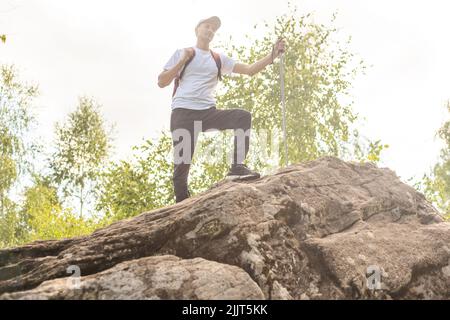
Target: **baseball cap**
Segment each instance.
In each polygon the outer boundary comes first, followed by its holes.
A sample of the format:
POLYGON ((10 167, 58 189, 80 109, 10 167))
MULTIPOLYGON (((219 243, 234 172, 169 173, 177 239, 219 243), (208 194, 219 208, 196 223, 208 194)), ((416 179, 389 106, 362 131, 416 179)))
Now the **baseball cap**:
POLYGON ((221 24, 221 22, 220 18, 216 16, 211 16, 213 17, 208 17, 210 18, 200 20, 196 26, 195 30, 196 29, 200 26, 199 25, 205 22, 207 22, 211 23, 214 27, 215 31, 216 31, 220 28, 221 24))

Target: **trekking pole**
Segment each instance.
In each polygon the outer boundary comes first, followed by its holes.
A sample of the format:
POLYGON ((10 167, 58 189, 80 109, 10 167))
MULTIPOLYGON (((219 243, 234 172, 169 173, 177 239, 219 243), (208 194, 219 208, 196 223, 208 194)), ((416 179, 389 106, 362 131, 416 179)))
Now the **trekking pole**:
POLYGON ((284 52, 282 52, 280 58, 280 83, 281 89, 282 111, 282 120, 283 132, 283 136, 285 151, 285 165, 287 168, 288 164, 288 147, 287 143, 286 122, 286 112, 285 97, 285 93, 284 72, 284 52))

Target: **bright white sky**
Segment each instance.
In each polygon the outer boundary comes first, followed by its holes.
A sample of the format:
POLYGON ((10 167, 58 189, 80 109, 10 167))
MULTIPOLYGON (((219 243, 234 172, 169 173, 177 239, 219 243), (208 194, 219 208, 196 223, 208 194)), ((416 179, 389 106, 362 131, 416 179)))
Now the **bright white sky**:
MULTIPOLYGON (((0 34, 7 33, 7 45, 0 45, 0 63, 15 63, 21 73, 21 78, 39 84, 41 95, 37 102, 39 117, 38 134, 50 143, 53 138, 54 123, 61 120, 76 107, 78 95, 90 95, 103 105, 103 112, 108 121, 116 124, 116 157, 123 158, 130 154, 131 146, 140 144, 143 138, 158 137, 160 130, 169 128, 171 87, 160 89, 157 85, 157 77, 164 64, 176 48, 190 46, 195 43, 194 27, 199 19, 218 14, 222 20, 222 27, 216 35, 216 40, 232 37, 241 45, 245 34, 262 37, 261 30, 252 27, 287 12, 287 1, 259 0, 189 0, 142 1, 134 0, 0 0, 0 34)), ((342 36, 353 36, 352 50, 361 56, 371 67, 365 76, 359 77, 354 84, 355 111, 366 119, 362 132, 367 137, 381 139, 392 147, 384 155, 383 166, 388 166, 404 179, 422 175, 437 161, 440 145, 434 138, 435 132, 447 117, 444 106, 450 95, 450 43, 448 39, 450 28, 450 5, 448 1, 429 0, 425 1, 387 0, 370 1, 350 0, 299 0, 290 2, 297 5, 301 13, 315 12, 316 22, 328 23, 333 12, 338 11, 337 25, 342 36)))

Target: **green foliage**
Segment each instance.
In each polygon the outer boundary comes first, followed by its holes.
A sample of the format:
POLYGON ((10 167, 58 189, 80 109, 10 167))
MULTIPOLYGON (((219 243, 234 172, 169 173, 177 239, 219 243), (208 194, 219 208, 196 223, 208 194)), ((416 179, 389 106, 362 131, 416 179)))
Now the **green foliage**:
POLYGON ((94 216, 88 219, 84 219, 76 216, 70 209, 63 207, 58 197, 56 188, 51 186, 50 179, 34 175, 34 184, 26 189, 23 196, 23 202, 17 204, 6 198, 4 200, 4 214, 0 214, 0 248, 16 246, 38 240, 53 240, 85 235, 91 233, 102 225, 98 216, 94 216))
MULTIPOLYGON (((389 148, 389 144, 382 144, 381 140, 373 141, 364 140, 360 139, 356 139, 353 146, 354 148, 352 157, 356 160, 363 162, 367 162, 378 163, 381 159, 381 153, 388 148, 389 148)), ((355 137, 359 137, 359 133, 355 131, 355 137)))
POLYGON ((390 147, 389 146, 388 144, 383 144, 382 145, 381 140, 378 140, 374 142, 370 142, 369 147, 366 158, 369 161, 375 163, 379 162, 381 159, 381 152, 386 149, 390 147))
POLYGON ((0 246, 8 246, 18 244, 24 236, 24 228, 25 222, 18 209, 18 205, 11 200, 8 196, 11 189, 17 181, 19 177, 29 171, 31 167, 29 159, 37 149, 35 144, 29 138, 28 134, 34 119, 31 109, 33 99, 37 94, 37 87, 28 85, 23 83, 18 79, 17 70, 12 66, 6 66, 2 65, 0 68, 0 246))
POLYGON ((4 43, 6 43, 6 35, 2 35, 4 34, 0 35, 0 41, 4 43))
POLYGON ((91 99, 86 97, 82 97, 76 110, 68 116, 67 122, 64 125, 56 124, 56 150, 52 157, 50 166, 53 172, 53 178, 56 184, 61 184, 65 197, 73 197, 77 198, 80 204, 80 216, 83 216, 83 207, 86 201, 92 197, 96 179, 99 175, 104 162, 107 160, 109 151, 111 147, 109 138, 105 128, 104 121, 100 113, 100 106, 91 99))
POLYGON ((134 216, 142 212, 162 207, 167 205, 173 203, 172 171, 173 163, 170 158, 172 143, 171 136, 163 132, 158 141, 147 140, 142 146, 132 148, 136 151, 133 161, 121 161, 117 163, 112 163, 109 168, 102 176, 101 182, 99 188, 100 191, 97 209, 105 212, 107 220, 114 221, 134 216))
MULTIPOLYGON (((343 156, 349 153, 351 146, 350 141, 358 137, 350 130, 358 117, 352 110, 352 104, 341 102, 349 98, 351 82, 358 73, 365 70, 364 62, 355 62, 354 55, 334 39, 337 29, 312 22, 310 14, 297 17, 295 8, 292 13, 278 18, 272 32, 267 23, 267 36, 260 40, 250 41, 243 46, 226 46, 225 50, 232 54, 237 54, 237 60, 250 64, 270 53, 275 38, 283 37, 286 41, 285 66, 285 87, 287 118, 287 138, 289 149, 289 163, 295 163, 313 159, 326 155, 343 156)), ((252 112, 253 118, 253 128, 257 131, 261 130, 282 132, 282 114, 280 101, 279 64, 274 64, 253 77, 232 77, 225 79, 223 92, 218 99, 219 105, 224 108, 242 108, 252 112)), ((284 162, 284 152, 280 149, 279 166, 284 162)), ((283 148, 282 136, 278 134, 278 147, 283 148)))
POLYGON ((73 214, 71 210, 63 208, 57 194, 57 189, 50 184, 50 179, 46 179, 39 177, 35 177, 35 182, 33 186, 26 189, 24 196, 25 198, 22 209, 22 216, 27 217, 27 224, 28 232, 26 240, 28 241, 43 240, 58 239, 84 235, 88 234, 94 231, 97 226, 97 222, 94 218, 88 219, 84 219, 73 214))
POLYGON ((3 196, 2 203, 3 210, 0 213, 0 248, 16 246, 26 241, 26 234, 27 230, 25 217, 21 213, 19 209, 18 205, 5 196, 3 196))
POLYGON ((6 155, 0 154, 0 194, 4 195, 10 189, 17 177, 16 163, 14 161, 10 156, 6 155))
MULTIPOLYGON (((17 172, 17 177, 28 170, 31 165, 27 156, 31 157, 38 147, 27 136, 34 121, 34 116, 31 109, 33 100, 38 94, 37 87, 28 85, 23 83, 18 79, 17 70, 12 66, 6 66, 2 65, 0 68, 0 155, 8 158, 8 162, 13 161, 17 172)), ((3 190, 8 189, 3 186, 3 190)), ((9 165, 10 169, 13 166, 9 165)))
MULTIPOLYGON (((30 241, 71 237, 92 232, 98 225, 98 218, 84 219, 75 217, 71 210, 63 208, 57 196, 56 188, 51 186, 49 180, 35 177, 34 185, 25 190, 22 203, 15 203, 7 196, 14 184, 25 174, 32 172, 31 160, 39 149, 28 134, 34 122, 34 116, 31 111, 32 102, 37 93, 37 87, 24 84, 17 78, 17 72, 13 66, 1 66, 0 85, 0 247, 8 247, 22 244, 30 241)), ((76 129, 69 133, 65 132, 67 138, 71 133, 75 139, 69 139, 72 147, 72 141, 87 145, 88 152, 96 147, 103 151, 104 144, 98 131, 98 120, 88 107, 82 109, 81 116, 72 123, 76 129), (103 142, 92 147, 88 142, 92 136, 103 142), (76 130, 81 129, 91 130, 85 136, 76 130)), ((94 162, 88 157, 76 157, 80 154, 75 153, 69 156, 69 152, 63 155, 70 157, 75 155, 74 160, 79 160, 80 158, 90 164, 94 162)), ((92 102, 87 99, 81 99, 83 107, 92 102)), ((88 171, 87 177, 92 178, 92 173, 88 171)), ((55 161, 54 164, 60 165, 65 163, 55 161)))
MULTIPOLYGON (((447 219, 450 219, 450 121, 446 121, 437 132, 438 137, 444 141, 444 147, 441 151, 440 156, 440 160, 434 167, 431 173, 425 174, 422 180, 415 186, 424 193, 428 200, 432 202, 443 212, 447 219)), ((450 114, 450 100, 447 104, 447 109, 450 114)))

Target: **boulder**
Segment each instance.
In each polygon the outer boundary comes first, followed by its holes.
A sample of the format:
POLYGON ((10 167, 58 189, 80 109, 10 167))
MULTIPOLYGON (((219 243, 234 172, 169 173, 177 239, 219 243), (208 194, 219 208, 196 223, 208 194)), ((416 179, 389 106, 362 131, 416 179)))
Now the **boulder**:
POLYGON ((58 241, 43 241, 0 251, 0 299, 36 297, 64 299, 76 298, 121 299, 131 297, 127 292, 135 285, 137 294, 132 298, 159 299, 250 299, 262 297, 266 299, 450 299, 450 227, 423 195, 400 180, 393 171, 367 163, 346 162, 333 157, 326 157, 317 160, 287 167, 274 174, 250 181, 222 181, 203 193, 172 206, 144 213, 132 218, 115 223, 88 236, 58 241), (78 293, 71 292, 63 283, 70 279, 67 270, 72 266, 80 270, 82 286, 78 293), (130 279, 122 290, 104 288, 105 280, 112 276, 119 284, 126 279, 130 279), (169 276, 155 272, 160 264, 166 264, 169 276), (158 286, 163 281, 165 286, 161 291, 158 286), (160 282, 154 280, 156 274, 161 277, 160 282), (208 278, 215 279, 210 283, 203 280, 208 278))
POLYGON ((123 262, 107 270, 92 275, 57 279, 46 281, 34 289, 22 292, 17 292, 3 295, 2 299, 26 299, 41 300, 46 299, 109 300, 114 299, 133 300, 152 299, 150 300, 170 299, 233 300, 264 299, 262 292, 254 281, 241 269, 237 267, 197 258, 193 259, 183 259, 173 256, 154 256, 123 262))

